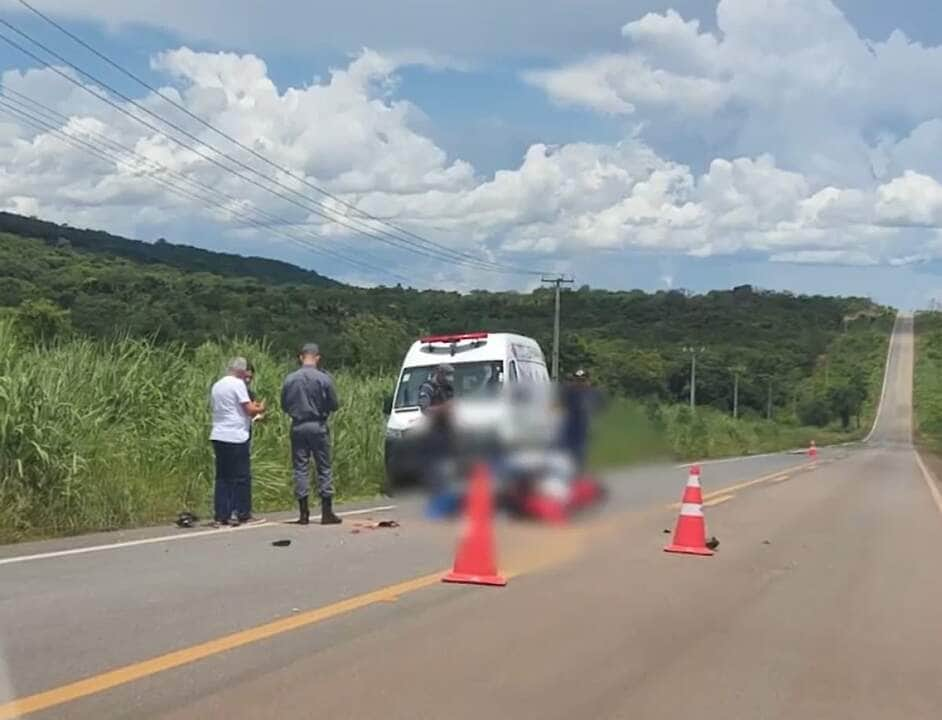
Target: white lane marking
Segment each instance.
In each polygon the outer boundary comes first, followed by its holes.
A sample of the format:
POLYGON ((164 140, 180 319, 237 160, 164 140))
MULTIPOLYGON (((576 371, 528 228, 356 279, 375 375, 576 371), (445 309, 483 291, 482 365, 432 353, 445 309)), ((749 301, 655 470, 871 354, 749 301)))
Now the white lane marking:
POLYGON ((863 443, 869 443, 878 426, 880 417, 882 412, 887 389, 891 358, 895 342, 898 338, 899 328, 904 315, 898 312, 891 335, 888 342, 888 348, 885 362, 883 380, 880 398, 874 418, 873 424, 867 436, 863 439, 863 443))
POLYGON ((806 449, 794 449, 768 453, 731 457, 712 460, 700 461, 678 465, 674 466, 674 469, 683 469, 691 467, 694 465, 710 465, 744 461, 772 457, 783 457, 800 453, 805 453, 806 449))
POLYGON ((735 496, 731 494, 729 495, 724 495, 707 501, 703 503, 703 507, 711 507, 722 504, 729 501, 733 500, 735 496))
MULTIPOLYGON (((281 523, 264 522, 231 528, 223 528, 149 538, 131 541, 106 544, 28 555, 0 558, 0 566, 31 561, 84 554, 145 545, 189 539, 203 538, 246 531, 263 527, 275 527, 281 523)), ((341 516, 353 516, 396 509, 397 505, 388 505, 336 513, 341 516)))
POLYGON ((914 453, 919 467, 927 484, 940 513, 942 513, 942 491, 939 490, 938 483, 934 475, 925 464, 919 452, 915 451, 914 453))

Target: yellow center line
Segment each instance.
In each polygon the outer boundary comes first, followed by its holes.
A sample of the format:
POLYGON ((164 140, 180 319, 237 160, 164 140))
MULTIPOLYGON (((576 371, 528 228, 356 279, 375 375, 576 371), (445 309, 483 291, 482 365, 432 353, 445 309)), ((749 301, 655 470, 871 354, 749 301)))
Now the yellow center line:
MULTIPOLYGON (((445 571, 416 578, 241 631, 206 642, 112 670, 52 689, 14 700, 0 706, 0 720, 11 720, 70 702, 241 647, 298 629, 316 624, 375 604, 397 602, 402 596, 439 584, 445 571)), ((539 553, 531 553, 510 562, 508 570, 502 574, 509 579, 548 568, 572 558, 584 544, 587 538, 604 528, 600 526, 577 533, 566 533, 563 542, 551 543, 539 553)))
POLYGON ((441 583, 442 572, 420 577, 272 622, 251 628, 196 645, 112 670, 46 691, 14 700, 0 706, 0 720, 13 720, 27 714, 44 710, 129 683, 212 656, 300 628, 308 626, 381 602, 392 602, 400 596, 441 583))
MULTIPOLYGON (((811 469, 813 465, 806 463, 791 466, 748 481, 718 489, 704 495, 702 500, 707 501, 720 496, 725 495, 762 483, 766 482, 780 476, 784 473, 805 469, 811 469)), ((673 503, 668 506, 669 509, 679 509, 682 503, 673 503)))
POLYGON ((719 505, 734 499, 735 495, 731 494, 727 495, 720 496, 708 501, 703 502, 703 507, 711 507, 719 505))

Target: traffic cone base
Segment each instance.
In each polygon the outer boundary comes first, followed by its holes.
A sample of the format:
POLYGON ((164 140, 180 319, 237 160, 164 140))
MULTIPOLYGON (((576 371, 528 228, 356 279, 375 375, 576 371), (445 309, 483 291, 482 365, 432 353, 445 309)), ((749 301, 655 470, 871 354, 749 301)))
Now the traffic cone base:
POLYGON ((715 552, 705 547, 701 548, 673 545, 674 544, 664 547, 665 552, 684 554, 690 554, 704 556, 711 556, 715 554, 715 552))
POLYGON ((508 582, 503 576, 495 575, 476 575, 456 572, 452 571, 442 578, 443 582, 455 583, 476 584, 495 586, 505 586, 508 582))

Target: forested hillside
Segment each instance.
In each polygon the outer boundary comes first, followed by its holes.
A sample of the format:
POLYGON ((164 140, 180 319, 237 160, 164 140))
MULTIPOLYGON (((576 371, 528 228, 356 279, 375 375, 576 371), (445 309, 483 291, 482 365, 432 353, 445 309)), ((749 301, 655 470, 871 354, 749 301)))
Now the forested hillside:
MULTIPOLYGON (((396 287, 365 289, 337 285, 316 274, 283 263, 216 254, 175 245, 142 243, 90 231, 79 231, 14 216, 0 214, 0 227, 43 235, 43 240, 0 234, 0 308, 19 309, 35 327, 99 338, 127 335, 190 346, 231 336, 268 340, 274 353, 286 356, 302 341, 312 337, 321 343, 330 366, 369 372, 393 371, 410 341, 421 333, 468 329, 511 330, 534 336, 549 350, 552 336, 552 296, 549 290, 521 293, 421 291, 396 287)), ((885 311, 860 298, 802 297, 743 288, 690 296, 681 291, 646 293, 639 291, 615 292, 583 288, 563 294, 562 368, 588 367, 611 391, 633 397, 683 401, 689 389, 689 357, 682 352, 684 345, 705 349, 699 358, 698 403, 731 409, 734 370, 740 370, 740 407, 760 413, 767 410, 769 384, 775 408, 795 402, 795 388, 809 377, 849 318, 851 331, 870 329, 885 311)))
POLYGON ((161 264, 189 272, 207 272, 228 277, 252 277, 264 282, 279 284, 294 283, 319 287, 336 286, 340 284, 314 272, 275 260, 258 257, 247 258, 239 255, 213 252, 185 245, 176 245, 162 238, 153 243, 132 240, 97 230, 79 229, 0 211, 0 232, 18 236, 42 239, 49 245, 127 259, 141 264, 161 264))

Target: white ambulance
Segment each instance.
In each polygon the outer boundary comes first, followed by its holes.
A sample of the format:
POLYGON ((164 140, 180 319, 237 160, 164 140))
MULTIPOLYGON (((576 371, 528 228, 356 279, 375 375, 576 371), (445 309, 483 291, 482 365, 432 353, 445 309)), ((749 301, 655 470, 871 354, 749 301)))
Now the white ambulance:
POLYGON ((553 432, 550 418, 545 411, 535 411, 536 404, 509 401, 518 390, 549 398, 552 386, 544 355, 538 343, 530 337, 508 333, 473 332, 425 337, 415 342, 406 353, 393 395, 386 400, 385 459, 387 493, 417 477, 423 463, 421 441, 425 418, 418 405, 418 390, 440 363, 454 367, 455 412, 453 416, 457 431, 465 436, 487 432, 495 434, 504 442, 525 443, 532 435, 535 442, 545 442, 553 432))

